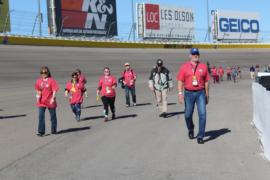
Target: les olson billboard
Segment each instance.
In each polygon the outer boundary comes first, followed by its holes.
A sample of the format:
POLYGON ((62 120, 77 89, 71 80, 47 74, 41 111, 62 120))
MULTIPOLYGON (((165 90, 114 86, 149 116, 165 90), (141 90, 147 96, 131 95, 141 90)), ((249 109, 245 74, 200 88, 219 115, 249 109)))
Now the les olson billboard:
POLYGON ((156 4, 137 4, 137 9, 138 33, 139 37, 146 38, 152 38, 181 39, 190 40, 194 38, 194 14, 193 10, 186 8, 175 7, 163 6, 156 4))
POLYGON ((230 11, 218 10, 217 10, 212 12, 213 18, 213 31, 214 39, 221 40, 237 40, 239 41, 244 40, 248 40, 257 41, 259 36, 260 30, 259 14, 257 13, 247 13, 230 11))
POLYGON ((56 30, 58 35, 84 35, 107 36, 113 36, 117 35, 117 21, 116 8, 116 4, 115 0, 49 0, 54 1, 55 9, 55 18, 51 12, 50 14, 52 17, 51 21, 48 23, 55 21, 56 30))

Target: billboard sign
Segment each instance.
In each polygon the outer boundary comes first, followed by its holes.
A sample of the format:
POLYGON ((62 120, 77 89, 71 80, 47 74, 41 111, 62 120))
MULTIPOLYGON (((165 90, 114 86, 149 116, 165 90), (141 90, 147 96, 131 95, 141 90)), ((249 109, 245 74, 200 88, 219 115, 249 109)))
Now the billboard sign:
POLYGON ((174 39, 183 39, 190 40, 194 38, 194 25, 195 19, 193 10, 188 8, 174 7, 167 6, 163 6, 156 4, 137 4, 137 17, 138 33, 139 37, 148 38, 156 38, 161 39, 159 38, 174 39))
POLYGON ((55 9, 55 20, 56 24, 57 34, 62 35, 75 35, 98 36, 113 36, 117 35, 117 25, 116 4, 116 0, 61 0, 57 1, 54 1, 55 9))
POLYGON ((257 13, 248 13, 229 11, 222 10, 218 10, 214 13, 214 18, 213 18, 215 22, 212 24, 216 24, 216 27, 214 27, 215 31, 215 35, 214 37, 218 40, 239 40, 237 41, 246 40, 250 40, 257 41, 259 36, 260 31, 260 27, 259 14, 257 13))
POLYGON ((10 32, 11 28, 10 27, 10 17, 9 4, 9 0, 0 0, 0 32, 10 32))

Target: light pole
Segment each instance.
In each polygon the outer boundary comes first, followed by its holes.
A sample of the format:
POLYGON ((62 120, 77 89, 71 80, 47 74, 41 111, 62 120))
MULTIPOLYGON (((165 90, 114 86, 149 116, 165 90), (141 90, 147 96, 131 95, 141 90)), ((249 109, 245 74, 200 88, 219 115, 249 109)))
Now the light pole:
POLYGON ((42 36, 42 19, 41 8, 41 4, 40 0, 38 0, 38 15, 39 19, 38 17, 39 21, 39 35, 42 36))
POLYGON ((9 11, 8 10, 5 21, 3 28, 3 31, 1 32, 5 33, 8 20, 10 16, 10 12, 11 13, 15 10, 13 9, 9 11))
POLYGON ((210 26, 210 22, 208 21, 210 21, 209 16, 209 0, 206 0, 206 2, 207 6, 206 4, 207 8, 206 6, 207 10, 206 13, 207 11, 207 30, 208 42, 210 42, 210 28, 211 30, 210 26))
POLYGON ((110 23, 106 37, 108 37, 110 33, 111 27, 112 25, 116 23, 116 21, 112 21, 114 22, 110 23))
POLYGON ((135 41, 135 23, 134 10, 134 2, 135 1, 131 0, 131 4, 132 12, 131 10, 132 14, 132 25, 133 37, 133 41, 135 41))
POLYGON ((60 31, 60 36, 62 36, 63 24, 64 26, 65 19, 66 21, 69 17, 70 16, 65 16, 62 21, 60 31))

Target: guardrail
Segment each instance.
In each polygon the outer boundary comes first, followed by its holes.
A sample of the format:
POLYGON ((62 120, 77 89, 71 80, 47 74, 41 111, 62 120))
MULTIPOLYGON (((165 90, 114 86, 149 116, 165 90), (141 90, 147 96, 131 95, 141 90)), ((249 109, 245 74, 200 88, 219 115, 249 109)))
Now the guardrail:
POLYGON ((270 48, 270 43, 216 43, 194 42, 171 42, 149 41, 123 41, 116 39, 85 38, 65 37, 48 37, 32 36, 14 35, 10 35, 0 34, 0 42, 2 43, 5 37, 8 38, 7 44, 12 45, 25 45, 48 46, 54 46, 77 47, 81 47, 104 48, 152 48, 185 49, 194 47, 207 49, 224 48, 270 48))

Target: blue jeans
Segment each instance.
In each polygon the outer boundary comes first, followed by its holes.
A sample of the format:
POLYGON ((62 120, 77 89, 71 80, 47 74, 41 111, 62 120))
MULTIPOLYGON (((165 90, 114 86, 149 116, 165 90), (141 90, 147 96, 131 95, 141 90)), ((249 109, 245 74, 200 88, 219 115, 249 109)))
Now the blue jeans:
POLYGON ((125 91, 126 101, 126 105, 130 105, 130 100, 129 91, 131 94, 133 103, 136 103, 136 99, 135 86, 130 86, 132 87, 126 86, 125 87, 125 91))
POLYGON ((76 117, 80 117, 81 115, 81 103, 76 103, 78 104, 72 104, 70 105, 73 112, 76 117))
POLYGON ((205 92, 204 90, 196 91, 191 91, 185 90, 185 118, 187 127, 189 132, 194 131, 193 115, 195 103, 196 103, 198 112, 199 120, 199 131, 197 137, 198 138, 203 138, 205 134, 206 120, 206 99, 205 92))
MULTIPOLYGON (((43 134, 45 134, 45 113, 46 107, 39 107, 39 118, 38 133, 43 134)), ((51 133, 54 134, 57 132, 57 123, 56 108, 48 108, 50 114, 51 122, 51 133)))

